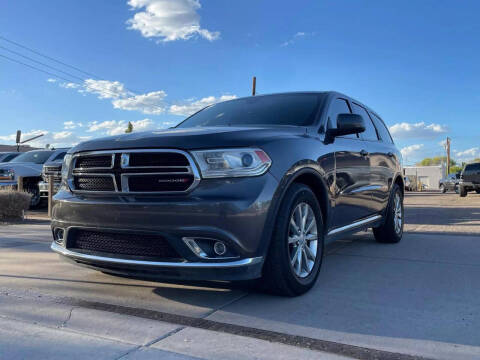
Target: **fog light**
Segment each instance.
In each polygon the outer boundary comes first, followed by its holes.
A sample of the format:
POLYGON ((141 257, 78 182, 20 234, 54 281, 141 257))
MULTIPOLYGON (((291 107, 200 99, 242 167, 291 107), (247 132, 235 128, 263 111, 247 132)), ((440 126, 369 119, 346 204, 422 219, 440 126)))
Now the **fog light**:
POLYGON ((64 242, 64 230, 60 228, 58 228, 54 230, 54 241, 58 244, 62 245, 64 242))
POLYGON ((218 241, 214 243, 214 248, 213 248, 216 255, 221 256, 225 254, 227 250, 226 246, 223 242, 219 241, 218 241))

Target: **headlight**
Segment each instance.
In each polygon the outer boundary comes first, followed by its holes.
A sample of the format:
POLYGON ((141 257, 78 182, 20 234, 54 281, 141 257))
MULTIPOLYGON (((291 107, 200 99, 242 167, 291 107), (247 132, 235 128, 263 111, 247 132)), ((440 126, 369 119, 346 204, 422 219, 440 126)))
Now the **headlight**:
POLYGON ((61 180, 62 186, 66 188, 67 189, 69 189, 68 182, 68 177, 71 163, 72 157, 71 153, 64 156, 61 173, 61 180))
POLYGON ((15 173, 13 169, 7 169, 5 170, 0 170, 0 180, 14 180, 15 177, 15 173))
POLYGON ((199 166, 203 178, 243 177, 263 175, 271 165, 271 160, 265 152, 259 149, 253 148, 246 148, 244 149, 225 149, 198 151, 193 151, 192 153, 199 166))

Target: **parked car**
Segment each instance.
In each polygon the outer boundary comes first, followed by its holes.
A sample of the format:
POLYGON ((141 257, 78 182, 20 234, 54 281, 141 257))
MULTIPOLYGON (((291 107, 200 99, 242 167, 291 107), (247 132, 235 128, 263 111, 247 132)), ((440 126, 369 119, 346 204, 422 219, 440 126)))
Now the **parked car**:
POLYGON ((118 275, 176 279, 241 280, 263 277, 263 284, 278 293, 292 296, 304 293, 313 286, 319 273, 326 243, 366 228, 372 228, 376 241, 394 244, 402 239, 404 219, 403 203, 404 187, 400 154, 382 120, 374 111, 349 97, 335 92, 310 92, 267 95, 235 99, 207 107, 188 118, 173 129, 117 136, 84 142, 71 149, 65 158, 62 170, 62 186, 55 198, 52 223, 53 242, 51 248, 74 263, 118 275))
POLYGON ((474 163, 466 164, 464 168, 461 173, 459 183, 459 191, 460 197, 465 197, 469 191, 476 191, 477 194, 480 194, 480 162, 474 163))
POLYGON ((16 157, 22 153, 16 152, 0 152, 0 163, 3 163, 8 162, 12 160, 16 157))
POLYGON ((43 164, 48 161, 53 161, 59 158, 63 158, 68 150, 69 149, 59 149, 55 150, 35 150, 23 153, 7 163, 0 164, 0 187, 10 187, 17 188, 18 182, 18 177, 23 177, 23 189, 31 194, 31 207, 35 207, 39 205, 41 200, 38 184, 42 179, 41 176, 43 164))
POLYGON ((439 183, 439 188, 442 193, 444 193, 448 191, 454 191, 458 194, 458 186, 460 178, 460 172, 456 172, 458 173, 450 174, 445 178, 440 180, 439 183))
POLYGON ((60 156, 55 158, 55 160, 50 162, 46 162, 43 166, 42 173, 42 180, 38 184, 41 199, 42 198, 48 198, 49 180, 50 176, 53 176, 54 183, 53 188, 53 195, 57 192, 60 186, 61 182, 61 173, 63 161, 64 156, 60 156))
POLYGON ((408 191, 413 191, 412 186, 410 179, 406 176, 404 176, 404 182, 405 190, 408 191))

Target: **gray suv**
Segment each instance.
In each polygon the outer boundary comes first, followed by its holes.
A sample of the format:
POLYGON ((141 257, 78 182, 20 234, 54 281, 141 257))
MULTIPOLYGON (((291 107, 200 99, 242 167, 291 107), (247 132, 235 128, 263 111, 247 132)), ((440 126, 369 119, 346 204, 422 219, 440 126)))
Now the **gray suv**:
POLYGON ((302 294, 312 287, 318 277, 326 243, 366 228, 372 228, 377 242, 396 243, 402 239, 404 218, 401 157, 383 121, 374 111, 345 95, 334 92, 299 92, 241 98, 212 105, 194 114, 172 129, 116 136, 82 143, 70 150, 64 160, 61 189, 54 198, 52 229, 54 240, 50 248, 72 262, 112 274, 163 279, 218 280, 241 280, 263 278, 261 283, 277 293, 292 296, 302 294))

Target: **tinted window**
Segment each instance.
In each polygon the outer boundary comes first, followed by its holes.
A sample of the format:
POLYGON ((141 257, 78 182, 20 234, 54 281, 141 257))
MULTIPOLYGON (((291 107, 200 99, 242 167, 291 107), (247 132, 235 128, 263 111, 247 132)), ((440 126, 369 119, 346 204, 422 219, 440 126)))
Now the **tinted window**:
MULTIPOLYGON (((345 99, 337 98, 331 102, 328 112, 328 117, 327 122, 328 120, 327 128, 329 129, 336 128, 337 126, 337 122, 336 124, 338 114, 347 113, 351 113, 350 109, 346 100, 345 99)), ((352 138, 358 138, 357 134, 352 134, 343 136, 341 137, 352 138)))
POLYGON ((4 162, 8 162, 13 159, 17 157, 20 154, 9 154, 11 155, 7 155, 2 161, 4 162))
POLYGON ((61 152, 63 153, 59 153, 52 161, 56 161, 63 160, 64 156, 65 158, 66 152, 61 152))
POLYGON ((39 164, 42 164, 46 162, 48 158, 52 155, 53 151, 31 151, 29 152, 23 153, 11 161, 11 163, 28 162, 39 164))
POLYGON ((365 132, 361 133, 360 132, 360 136, 363 140, 374 141, 378 141, 378 138, 376 130, 368 114, 364 108, 354 103, 352 103, 352 109, 354 113, 362 116, 364 120, 365 124, 365 132))
POLYGON ((324 96, 321 94, 281 94, 277 95, 271 95, 251 97, 223 102, 208 107, 193 115, 177 126, 178 128, 197 127, 216 126, 247 125, 282 125, 305 126, 312 125, 315 119, 320 103, 324 96))
POLYGON ((388 143, 393 143, 392 137, 391 136, 387 128, 382 120, 373 113, 369 112, 374 123, 381 140, 388 143))
POLYGON ((470 173, 480 171, 480 163, 475 163, 471 164, 467 164, 465 168, 465 173, 469 172, 470 173))

